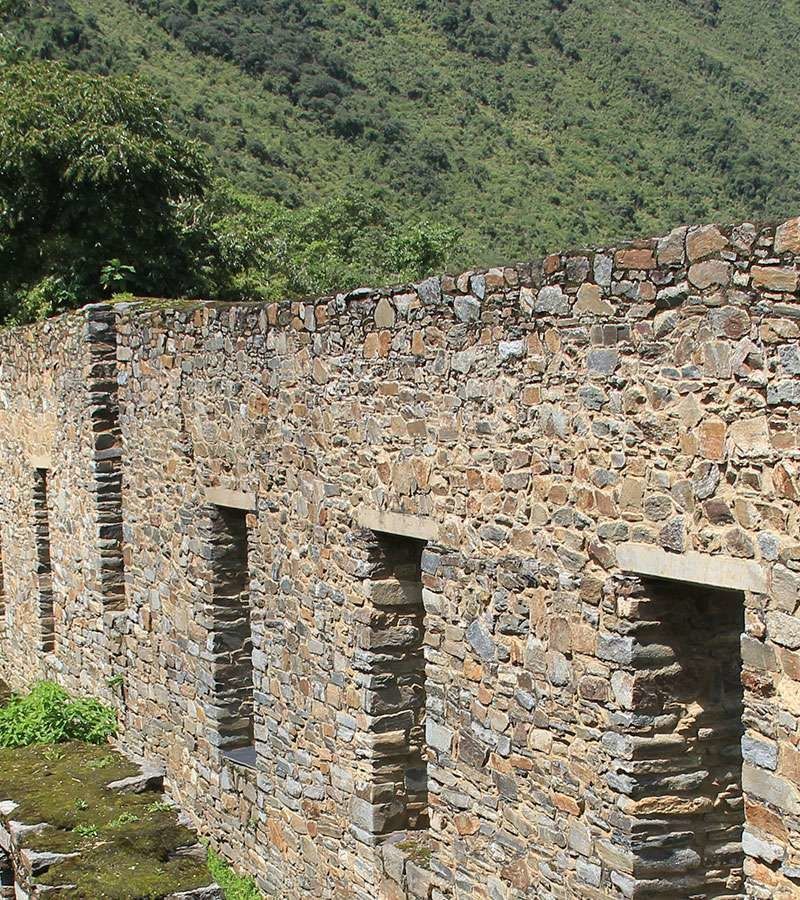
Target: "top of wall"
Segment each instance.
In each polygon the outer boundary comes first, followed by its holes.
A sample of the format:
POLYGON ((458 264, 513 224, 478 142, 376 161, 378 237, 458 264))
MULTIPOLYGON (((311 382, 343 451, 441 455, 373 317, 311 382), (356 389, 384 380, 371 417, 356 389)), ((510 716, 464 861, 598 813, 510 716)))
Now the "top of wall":
POLYGON ((258 312, 264 326, 312 332, 334 323, 339 315, 373 317, 376 329, 390 329, 397 318, 416 308, 467 324, 485 320, 488 309, 496 310, 491 323, 518 324, 540 318, 570 319, 617 317, 645 319, 655 310, 672 308, 701 296, 703 305, 720 305, 731 300, 744 304, 749 291, 773 293, 777 299, 798 290, 797 259, 800 255, 800 216, 781 223, 680 226, 664 236, 626 242, 617 246, 573 250, 548 255, 543 260, 429 277, 418 283, 375 288, 363 287, 343 293, 279 302, 140 299, 112 304, 92 304, 39 323, 0 330, 0 346, 47 339, 93 317, 93 311, 113 306, 125 318, 195 317, 198 312, 258 312))

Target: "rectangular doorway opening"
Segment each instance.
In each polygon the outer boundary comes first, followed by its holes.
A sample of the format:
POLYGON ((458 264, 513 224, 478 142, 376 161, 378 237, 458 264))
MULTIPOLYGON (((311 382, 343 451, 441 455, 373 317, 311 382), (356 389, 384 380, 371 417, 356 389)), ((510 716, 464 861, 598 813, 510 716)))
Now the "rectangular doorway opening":
POLYGON ((636 637, 641 649, 634 678, 634 710, 645 733, 639 732, 627 774, 632 784, 634 875, 642 897, 657 884, 674 886, 674 896, 709 898, 744 896, 742 836, 744 821, 742 782, 743 689, 740 641, 744 628, 744 598, 741 592, 674 581, 647 579, 643 581, 644 595, 637 603, 636 637))
POLYGON ((254 735, 254 675, 252 657, 253 650, 248 559, 248 536, 245 510, 211 506, 211 550, 213 622, 211 645, 213 656, 214 702, 217 719, 220 751, 233 761, 245 765, 255 765, 254 735))
POLYGON ((404 831, 424 831, 429 826, 425 726, 426 697, 425 644, 425 612, 423 604, 421 562, 425 541, 373 531, 374 541, 370 548, 371 576, 365 586, 368 599, 367 621, 360 640, 360 659, 364 668, 364 708, 368 724, 371 775, 365 800, 368 805, 367 828, 374 836, 404 831))
POLYGON ((50 523, 48 505, 48 470, 37 467, 34 471, 33 490, 33 525, 35 545, 35 574, 38 590, 38 614, 40 625, 40 648, 44 653, 52 652, 55 648, 55 632, 50 535, 50 523))

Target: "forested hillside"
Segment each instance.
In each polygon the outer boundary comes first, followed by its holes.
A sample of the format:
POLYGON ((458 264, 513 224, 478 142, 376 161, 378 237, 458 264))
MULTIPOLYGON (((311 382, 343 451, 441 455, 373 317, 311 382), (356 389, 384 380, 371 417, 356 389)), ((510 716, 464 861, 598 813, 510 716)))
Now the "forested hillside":
POLYGON ((800 170, 795 163, 800 112, 800 4, 795 0, 629 0, 623 3, 594 0, 35 0, 13 34, 26 52, 97 72, 140 72, 158 88, 182 131, 208 145, 212 160, 239 187, 295 207, 358 190, 371 192, 402 217, 425 215, 458 226, 463 235, 457 262, 479 263, 534 255, 545 249, 655 232, 687 220, 779 216, 800 209, 800 170))

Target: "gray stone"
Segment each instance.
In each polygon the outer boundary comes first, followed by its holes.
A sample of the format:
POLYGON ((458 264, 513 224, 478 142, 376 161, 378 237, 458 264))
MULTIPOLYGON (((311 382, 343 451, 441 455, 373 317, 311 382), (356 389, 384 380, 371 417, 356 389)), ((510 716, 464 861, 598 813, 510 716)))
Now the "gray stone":
POLYGON ((749 764, 773 771, 777 768, 778 758, 778 748, 776 743, 771 740, 751 735, 744 735, 741 743, 743 760, 749 764))
POLYGON ((461 322, 476 322, 480 320, 481 306, 479 301, 470 296, 459 296, 454 299, 454 308, 456 316, 461 322))
POLYGON ((495 658, 496 652, 496 648, 491 636, 481 620, 475 619, 466 630, 466 638, 470 645, 480 657, 486 661, 491 661, 495 658))
POLYGON ((564 293, 559 285, 543 287, 539 292, 534 307, 535 312, 553 315, 566 314, 570 311, 570 298, 564 293))
POLYGON ((526 346, 524 340, 516 340, 512 341, 501 341, 498 345, 498 354, 501 362, 505 362, 511 359, 519 359, 525 356, 526 350, 526 346))

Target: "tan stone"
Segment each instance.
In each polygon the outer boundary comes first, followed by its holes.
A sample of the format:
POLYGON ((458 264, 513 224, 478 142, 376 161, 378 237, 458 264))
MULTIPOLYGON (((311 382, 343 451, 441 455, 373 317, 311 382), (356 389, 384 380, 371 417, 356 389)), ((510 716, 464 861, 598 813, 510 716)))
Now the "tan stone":
POLYGON ((454 816, 453 821, 459 835, 471 835, 477 833, 480 828, 480 820, 477 816, 467 813, 459 813, 454 816))
POLYGON ((729 436, 732 444, 737 450, 747 453, 762 453, 771 450, 769 427, 767 419, 764 415, 755 418, 736 421, 729 427, 729 436))
POLYGON ((614 310, 612 305, 608 300, 603 298, 600 286, 588 283, 583 283, 578 291, 577 300, 573 310, 577 313, 589 313, 595 315, 612 315, 614 310))
POLYGON ((471 657, 466 657, 463 665, 464 675, 468 680, 477 682, 481 680, 483 676, 483 667, 472 659, 471 657))
POLYGON ((774 490, 779 497, 787 498, 791 500, 796 500, 798 496, 797 477, 794 466, 787 462, 781 462, 775 465, 772 474, 772 479, 774 490))
POLYGON ((768 290, 778 292, 794 292, 798 285, 798 273, 796 269, 783 267, 763 266, 753 266, 751 270, 752 283, 754 287, 762 287, 768 290))
POLYGON ((775 238, 775 249, 776 253, 785 253, 800 254, 800 217, 796 217, 786 221, 777 228, 775 238))
POLYGON ((778 815, 759 803, 748 798, 745 803, 745 811, 747 824, 782 841, 786 841, 788 837, 788 830, 778 815))
POLYGON ((556 808, 570 815, 577 816, 581 815, 583 809, 583 805, 570 796, 557 792, 552 795, 553 802, 556 808))
POLYGON ((687 255, 690 261, 695 261, 722 249, 729 243, 715 225, 689 229, 686 240, 687 255))
POLYGON ((706 459, 716 461, 722 461, 727 453, 725 449, 727 429, 723 420, 718 417, 710 417, 701 423, 698 429, 699 433, 699 446, 701 455, 706 459))
POLYGON ((390 300, 386 297, 382 297, 377 304, 374 315, 374 321, 377 328, 381 329, 394 327, 395 321, 395 310, 390 300))
POLYGON ((653 796, 635 800, 625 799, 623 810, 627 815, 644 816, 663 815, 690 816, 703 815, 711 810, 714 804, 712 799, 708 797, 685 797, 666 795, 653 796))
POLYGON ((782 745, 780 750, 778 772, 796 784, 800 785, 800 752, 794 748, 787 745, 782 745))

